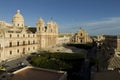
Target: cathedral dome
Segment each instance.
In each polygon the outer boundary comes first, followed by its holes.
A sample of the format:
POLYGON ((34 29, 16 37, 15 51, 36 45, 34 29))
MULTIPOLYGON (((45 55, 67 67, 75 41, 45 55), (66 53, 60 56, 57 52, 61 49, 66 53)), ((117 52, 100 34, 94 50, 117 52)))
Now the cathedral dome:
POLYGON ((13 22, 16 21, 24 21, 24 17, 20 14, 20 10, 17 10, 17 12, 13 17, 13 22))
POLYGON ((20 14, 20 10, 17 10, 17 12, 13 17, 12 21, 14 26, 19 27, 24 27, 24 17, 20 14))

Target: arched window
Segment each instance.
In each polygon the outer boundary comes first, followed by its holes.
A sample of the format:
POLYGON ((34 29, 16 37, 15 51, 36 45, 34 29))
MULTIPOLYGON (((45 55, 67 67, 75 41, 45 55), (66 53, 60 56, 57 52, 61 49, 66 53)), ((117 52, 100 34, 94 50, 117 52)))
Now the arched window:
POLYGON ((82 32, 81 35, 82 37, 82 32))

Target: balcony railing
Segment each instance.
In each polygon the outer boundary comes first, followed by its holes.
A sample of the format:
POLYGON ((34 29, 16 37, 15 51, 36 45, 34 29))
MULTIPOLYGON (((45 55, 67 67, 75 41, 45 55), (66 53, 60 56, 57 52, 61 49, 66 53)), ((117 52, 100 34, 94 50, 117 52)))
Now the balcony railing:
POLYGON ((29 44, 19 44, 19 46, 15 45, 9 46, 5 46, 5 48, 9 48, 22 46, 34 45, 38 44, 36 43, 33 43, 29 44))

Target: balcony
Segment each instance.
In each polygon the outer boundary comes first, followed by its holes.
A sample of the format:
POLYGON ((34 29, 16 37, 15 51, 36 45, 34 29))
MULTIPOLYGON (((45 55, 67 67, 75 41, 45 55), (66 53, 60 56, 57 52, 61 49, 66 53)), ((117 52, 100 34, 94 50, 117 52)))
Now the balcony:
POLYGON ((38 43, 32 43, 28 44, 19 44, 19 46, 15 45, 9 46, 5 46, 5 48, 9 48, 18 47, 31 45, 36 45, 38 43))

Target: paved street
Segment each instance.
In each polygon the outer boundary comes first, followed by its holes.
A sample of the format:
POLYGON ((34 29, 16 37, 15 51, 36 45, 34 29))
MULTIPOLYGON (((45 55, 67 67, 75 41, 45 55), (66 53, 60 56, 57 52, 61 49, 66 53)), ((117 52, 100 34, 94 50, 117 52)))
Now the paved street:
POLYGON ((7 69, 7 71, 10 71, 14 69, 19 68, 23 66, 30 65, 26 60, 26 57, 22 57, 18 58, 15 58, 15 59, 2 62, 1 65, 7 69))

